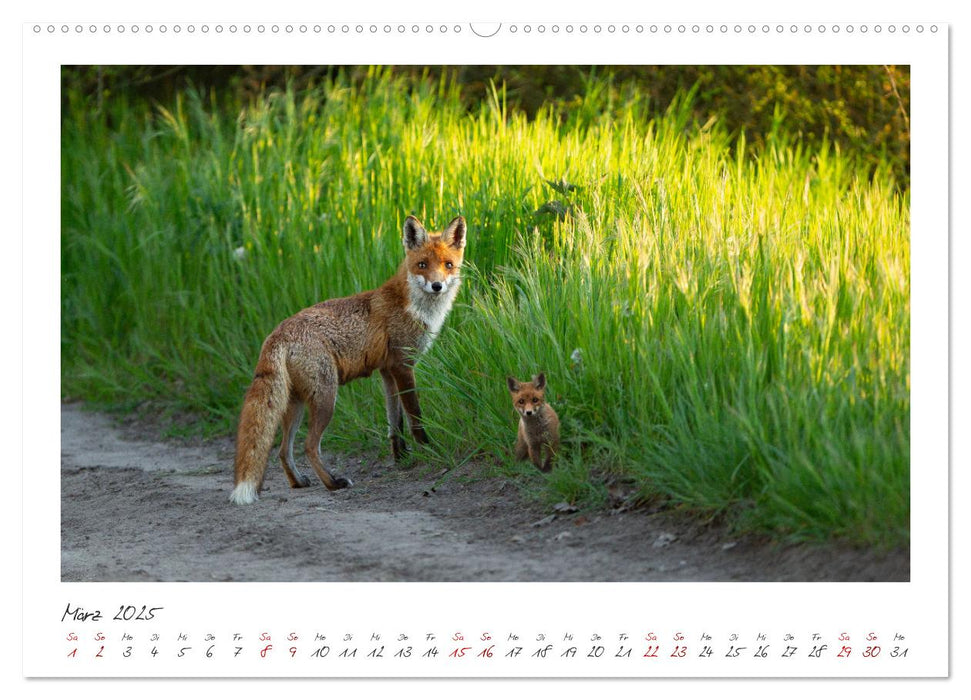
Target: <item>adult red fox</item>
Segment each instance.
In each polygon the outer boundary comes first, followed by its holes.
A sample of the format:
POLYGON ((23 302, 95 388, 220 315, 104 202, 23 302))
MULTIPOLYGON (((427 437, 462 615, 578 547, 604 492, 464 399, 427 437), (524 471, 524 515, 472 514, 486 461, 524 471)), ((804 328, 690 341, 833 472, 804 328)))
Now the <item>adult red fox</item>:
POLYGON ((283 321, 264 341, 253 381, 245 397, 238 428, 235 462, 235 487, 229 500, 239 505, 257 501, 275 435, 282 421, 284 438, 278 455, 291 488, 308 487, 311 481, 296 469, 292 448, 305 406, 309 406, 310 421, 305 447, 310 464, 327 489, 334 490, 351 486, 350 479, 334 476, 322 465, 319 445, 322 434, 333 416, 338 386, 378 370, 383 380, 392 452, 397 461, 406 451, 402 413, 406 413, 413 437, 421 444, 429 441, 423 426, 413 368, 419 354, 427 350, 440 330, 453 303, 460 284, 459 274, 466 242, 466 222, 460 215, 440 234, 429 233, 415 217, 409 216, 402 227, 405 258, 395 275, 377 289, 316 304, 283 321))

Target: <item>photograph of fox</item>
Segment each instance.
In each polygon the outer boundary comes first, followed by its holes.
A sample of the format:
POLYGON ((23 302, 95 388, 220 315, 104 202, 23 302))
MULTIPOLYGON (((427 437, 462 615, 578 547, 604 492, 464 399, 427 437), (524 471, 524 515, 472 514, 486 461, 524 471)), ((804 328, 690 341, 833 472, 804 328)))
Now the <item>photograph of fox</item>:
MULTIPOLYGON (((420 432, 395 434, 413 443, 409 460, 442 469, 471 460, 479 473, 504 476, 530 498, 596 508, 608 502, 610 484, 623 483, 646 499, 661 497, 695 514, 725 516, 735 527, 785 541, 845 542, 883 548, 907 547, 910 528, 910 378, 909 69, 903 66, 66 66, 62 68, 61 319, 63 396, 121 410, 144 403, 188 417, 198 435, 235 435, 264 340, 285 320, 316 304, 381 288, 400 268, 409 216, 434 233, 462 217, 462 285, 432 343, 410 367, 421 403, 420 432), (517 417, 505 379, 542 375, 559 430, 555 464, 545 472, 515 457, 517 417)), ((376 376, 345 384, 321 439, 326 450, 390 454, 389 421, 400 422, 386 398, 409 388, 376 376)), ((294 418, 275 434, 267 478, 300 480, 290 446, 305 429, 294 418)), ((235 488, 228 463, 225 497, 235 488)))

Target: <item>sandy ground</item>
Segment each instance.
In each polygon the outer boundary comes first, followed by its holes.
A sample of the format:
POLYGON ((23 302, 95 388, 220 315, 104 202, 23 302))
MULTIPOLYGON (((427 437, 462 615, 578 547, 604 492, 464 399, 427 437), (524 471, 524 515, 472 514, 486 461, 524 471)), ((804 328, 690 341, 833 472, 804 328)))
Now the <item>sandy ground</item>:
POLYGON ((594 512, 567 512, 522 501, 514 485, 498 478, 480 478, 474 463, 441 475, 419 467, 400 469, 389 458, 329 455, 335 471, 354 480, 353 488, 331 493, 320 486, 291 491, 273 455, 261 501, 249 507, 231 506, 233 442, 227 438, 205 441, 163 440, 142 425, 137 429, 69 403, 61 409, 62 581, 904 581, 909 580, 909 552, 877 553, 844 547, 774 544, 759 538, 733 536, 723 524, 702 521, 671 508, 615 508, 594 512))

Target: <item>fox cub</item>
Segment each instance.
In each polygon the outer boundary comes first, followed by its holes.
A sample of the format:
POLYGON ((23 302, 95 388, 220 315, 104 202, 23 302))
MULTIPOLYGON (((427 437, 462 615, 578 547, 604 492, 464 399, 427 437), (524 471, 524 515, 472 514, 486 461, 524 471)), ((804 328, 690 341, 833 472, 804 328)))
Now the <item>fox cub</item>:
POLYGON ((296 469, 292 448, 306 404, 310 417, 305 449, 310 465, 327 489, 334 490, 352 486, 350 479, 333 476, 322 464, 319 446, 321 435, 333 416, 339 386, 378 370, 383 382, 391 446, 396 461, 406 453, 403 417, 406 413, 413 438, 420 443, 429 442, 422 421, 413 367, 419 355, 430 347, 449 313, 460 284, 459 272, 466 243, 466 220, 455 217, 441 234, 429 233, 415 217, 409 216, 403 226, 404 258, 396 274, 378 289, 320 302, 283 321, 264 341, 252 383, 246 395, 240 418, 236 444, 235 485, 230 500, 238 505, 256 502, 263 483, 268 457, 281 422, 284 435, 278 456, 291 488, 308 487, 311 481, 296 469))
POLYGON ((515 455, 518 460, 529 459, 540 471, 549 472, 552 468, 554 458, 559 448, 559 419, 553 408, 544 399, 546 380, 544 373, 532 377, 532 382, 521 382, 511 377, 507 377, 507 384, 512 396, 513 404, 520 416, 517 438, 515 446, 515 455))

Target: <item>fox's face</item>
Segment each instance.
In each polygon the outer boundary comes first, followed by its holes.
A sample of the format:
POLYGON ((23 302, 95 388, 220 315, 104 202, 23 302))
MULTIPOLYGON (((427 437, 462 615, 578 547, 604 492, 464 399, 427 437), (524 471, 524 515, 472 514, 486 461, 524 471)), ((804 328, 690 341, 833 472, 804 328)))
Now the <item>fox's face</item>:
POLYGON ((461 266, 466 239, 466 224, 463 217, 456 217, 441 234, 429 234, 415 217, 410 216, 406 219, 403 229, 403 242, 406 254, 406 263, 409 285, 412 290, 435 296, 452 290, 459 284, 459 270, 461 266))
POLYGON ((545 404, 545 389, 546 383, 544 373, 533 377, 533 382, 520 382, 512 377, 507 377, 507 384, 511 394, 514 407, 522 417, 530 417, 538 414, 545 404))

